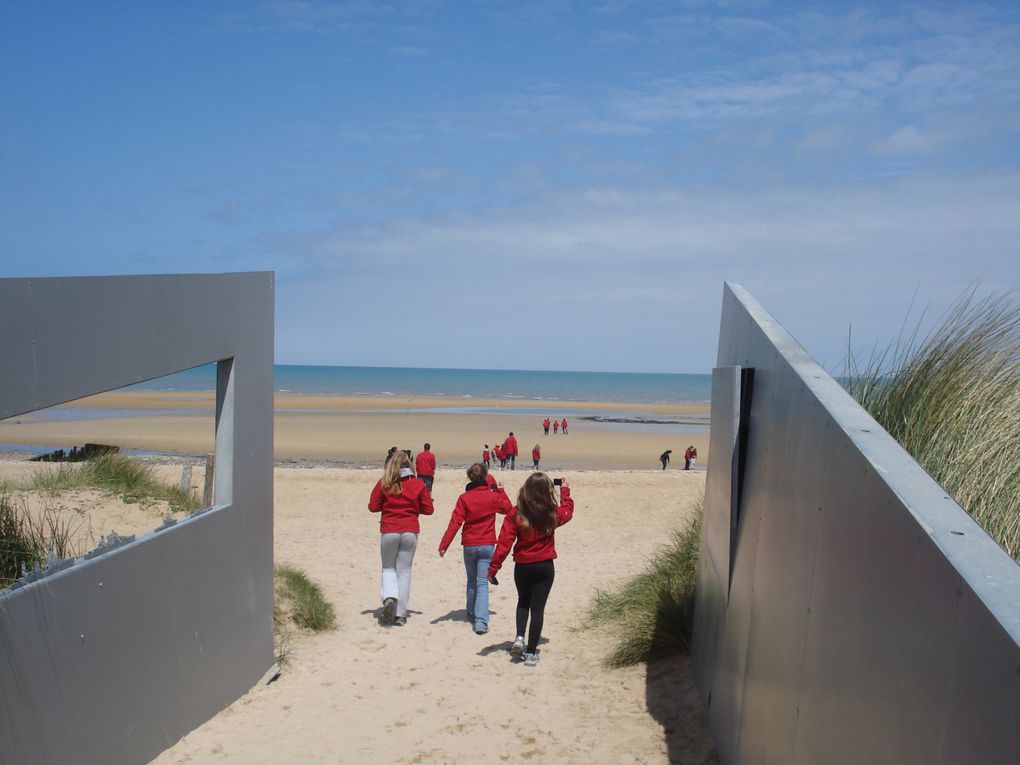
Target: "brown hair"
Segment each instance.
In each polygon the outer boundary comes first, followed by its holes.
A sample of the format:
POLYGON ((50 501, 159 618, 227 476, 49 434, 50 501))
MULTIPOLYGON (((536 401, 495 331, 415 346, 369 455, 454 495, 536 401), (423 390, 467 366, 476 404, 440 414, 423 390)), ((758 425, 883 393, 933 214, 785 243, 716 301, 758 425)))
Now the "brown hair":
POLYGON ((411 468, 411 459, 404 450, 400 450, 395 452, 386 464, 382 481, 382 489, 384 493, 391 495, 398 495, 402 494, 401 472, 402 468, 411 468))
POLYGON ((517 500, 517 517, 521 528, 533 528, 543 536, 548 536, 554 531, 557 525, 557 517, 556 513, 557 505, 552 481, 544 472, 534 472, 526 480, 519 492, 517 500))
POLYGON ((488 474, 488 470, 484 463, 476 462, 467 469, 467 477, 471 483, 484 482, 488 474))

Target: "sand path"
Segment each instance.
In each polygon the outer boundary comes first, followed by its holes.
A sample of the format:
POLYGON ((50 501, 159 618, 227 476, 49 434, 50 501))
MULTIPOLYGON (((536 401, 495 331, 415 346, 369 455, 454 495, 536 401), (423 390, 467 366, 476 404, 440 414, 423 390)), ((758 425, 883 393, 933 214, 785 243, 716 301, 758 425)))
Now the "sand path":
MULTIPOLYGON (((439 471, 434 490, 437 514, 423 520, 410 602, 412 616, 404 628, 377 625, 379 565, 377 517, 366 511, 367 496, 380 471, 328 468, 276 469, 276 560, 303 568, 335 604, 340 623, 337 631, 295 639, 288 664, 277 681, 252 691, 158 757, 155 764, 316 762, 431 763, 491 762, 622 763, 709 762, 711 745, 703 733, 703 715, 683 659, 623 670, 607 670, 599 663, 611 641, 607 635, 578 629, 593 591, 628 577, 681 521, 690 502, 703 490, 704 474, 669 470, 569 473, 576 504, 575 519, 557 534, 557 577, 547 611, 541 665, 531 669, 508 661, 515 599, 510 563, 492 596, 491 633, 477 637, 464 617, 464 568, 455 547, 443 560, 435 550, 465 480, 461 471, 439 471)), ((527 472, 497 473, 514 496, 527 472)))

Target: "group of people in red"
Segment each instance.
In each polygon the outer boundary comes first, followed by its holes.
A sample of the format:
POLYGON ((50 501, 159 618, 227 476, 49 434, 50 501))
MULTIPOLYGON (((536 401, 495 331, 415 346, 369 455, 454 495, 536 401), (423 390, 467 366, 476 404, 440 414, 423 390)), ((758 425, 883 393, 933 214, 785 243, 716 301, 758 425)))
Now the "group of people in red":
MULTIPOLYGON (((519 454, 519 446, 512 430, 501 445, 497 440, 496 446, 491 449, 489 445, 485 444, 482 453, 481 461, 487 468, 491 468, 494 461, 499 460, 499 470, 505 470, 508 465, 511 470, 516 470, 516 459, 519 454)), ((537 470, 540 464, 541 456, 541 447, 537 443, 532 449, 533 470, 537 470)))
MULTIPOLYGON (((555 530, 572 519, 574 504, 566 479, 551 480, 545 473, 533 472, 520 488, 515 506, 484 462, 473 463, 467 470, 468 483, 456 503, 439 546, 439 556, 444 557, 457 533, 461 531, 466 580, 466 613, 477 635, 489 632, 489 585, 499 585, 496 576, 511 550, 515 564, 514 579, 517 590, 516 635, 509 648, 512 659, 528 666, 537 666, 546 605, 555 576, 555 530), (505 515, 497 540, 495 520, 498 514, 505 515)), ((412 566, 420 531, 419 517, 435 513, 430 486, 412 467, 411 451, 393 448, 388 453, 383 475, 371 492, 367 509, 380 513, 382 579, 380 594, 382 608, 378 619, 383 626, 403 626, 407 623, 412 566)), ((434 478, 435 460, 428 443, 413 463, 422 465, 434 478)), ((510 439, 516 457, 516 440, 510 432, 510 439)))
POLYGON ((565 417, 561 421, 551 420, 547 417, 542 424, 545 435, 548 435, 550 430, 550 424, 555 435, 561 428, 564 435, 568 435, 568 423, 565 417))

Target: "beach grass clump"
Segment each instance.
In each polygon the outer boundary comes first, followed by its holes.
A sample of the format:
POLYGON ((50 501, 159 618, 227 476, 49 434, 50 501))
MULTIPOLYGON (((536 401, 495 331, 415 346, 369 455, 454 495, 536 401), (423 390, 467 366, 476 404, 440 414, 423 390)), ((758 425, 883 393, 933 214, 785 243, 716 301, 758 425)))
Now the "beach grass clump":
POLYGON ((853 397, 939 482, 1014 559, 1020 560, 1020 305, 1008 295, 994 295, 978 301, 972 291, 958 300, 931 332, 920 338, 917 330, 862 362, 849 353, 845 385, 853 397))
POLYGON ((31 569, 40 567, 48 561, 59 560, 77 556, 80 552, 73 541, 79 538, 79 533, 83 520, 61 512, 50 507, 45 507, 35 515, 29 512, 25 500, 18 501, 6 487, 0 487, 0 589, 7 588, 31 569))
POLYGON ((607 627, 615 633, 616 644, 604 661, 610 667, 628 666, 677 653, 685 653, 689 650, 693 622, 703 503, 699 503, 688 525, 675 532, 668 543, 655 552, 642 572, 614 590, 596 592, 589 610, 588 627, 607 627))
POLYGON ((318 585, 310 580, 306 574, 299 569, 285 565, 275 567, 275 580, 276 607, 274 611, 274 620, 278 627, 290 621, 302 628, 317 632, 333 629, 336 625, 335 611, 333 605, 327 601, 318 585))
POLYGON ((119 495, 126 503, 144 503, 148 501, 167 501, 170 512, 197 510, 200 503, 192 493, 179 487, 161 482, 155 477, 151 466, 134 461, 120 454, 105 454, 81 463, 61 464, 58 469, 48 472, 40 472, 33 477, 30 488, 50 492, 77 489, 96 489, 119 495))

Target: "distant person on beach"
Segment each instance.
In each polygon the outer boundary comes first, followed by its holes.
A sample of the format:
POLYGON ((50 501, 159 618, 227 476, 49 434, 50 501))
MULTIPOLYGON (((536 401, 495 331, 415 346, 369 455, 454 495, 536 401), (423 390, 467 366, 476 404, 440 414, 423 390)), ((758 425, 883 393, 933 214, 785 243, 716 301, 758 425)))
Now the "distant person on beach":
POLYGON ((559 421, 554 419, 553 423, 553 427, 554 435, 558 434, 559 426, 559 421))
POLYGON ((510 463, 510 469, 515 470, 516 457, 519 452, 518 443, 512 431, 511 431, 503 444, 503 449, 505 457, 510 463))
POLYGON ((562 479, 561 492, 561 503, 557 503, 553 482, 545 473, 535 472, 528 477, 519 492, 516 506, 507 516, 503 523, 493 559, 489 569, 489 581, 495 583, 494 579, 513 545, 514 579, 518 594, 516 614, 516 637, 510 650, 513 659, 523 658, 525 666, 537 666, 539 659, 539 644, 544 624, 544 611, 555 576, 554 560, 557 556, 555 548, 555 530, 572 519, 574 505, 567 480, 562 479), (530 617, 530 628, 525 645, 525 636, 530 617))
POLYGON ((550 427, 550 420, 547 416, 543 422, 544 435, 548 436, 550 427))
POLYGON ((539 444, 536 444, 533 448, 532 452, 533 464, 533 470, 538 470, 539 468, 541 457, 541 449, 539 444))
POLYGON ((436 465, 436 460, 434 455, 430 450, 430 443, 425 443, 423 451, 417 455, 415 462, 417 476, 424 482, 430 493, 432 491, 436 465))
POLYGON ((568 425, 567 420, 564 418, 561 423, 562 432, 565 436, 568 432, 568 429, 567 431, 568 425))
POLYGON ((380 543, 382 572, 380 595, 383 607, 379 620, 381 625, 403 626, 406 622, 411 581, 411 570, 420 530, 419 515, 433 515, 434 509, 430 493, 423 482, 414 476, 409 451, 394 451, 384 469, 384 474, 372 490, 368 505, 369 511, 381 513, 380 524, 381 539, 380 543))
POLYGON ((491 457, 489 448, 489 444, 485 444, 482 454, 482 463, 486 466, 487 470, 491 467, 491 457))
POLYGON ((685 463, 684 470, 690 470, 693 468, 696 457, 696 450, 692 444, 685 450, 684 457, 685 463))
POLYGON ((698 455, 697 450, 695 446, 691 445, 690 448, 691 457, 690 458, 690 469, 695 469, 697 459, 698 455))
POLYGON ((494 448, 494 452, 496 457, 499 461, 499 469, 504 471, 505 467, 506 459, 501 445, 498 443, 494 448))
POLYGON ((661 454, 659 459, 661 460, 663 470, 666 470, 668 464, 670 460, 671 450, 667 450, 661 454))
POLYGON ((490 484, 488 470, 483 463, 475 463, 467 469, 468 483, 457 501, 448 526, 439 545, 439 555, 444 556, 458 530, 463 525, 462 541, 464 562, 466 571, 466 609, 468 618, 473 624, 475 633, 481 635, 488 632, 489 610, 488 573, 496 545, 495 517, 497 513, 506 515, 513 507, 503 488, 490 484))

